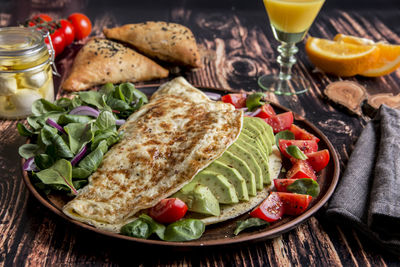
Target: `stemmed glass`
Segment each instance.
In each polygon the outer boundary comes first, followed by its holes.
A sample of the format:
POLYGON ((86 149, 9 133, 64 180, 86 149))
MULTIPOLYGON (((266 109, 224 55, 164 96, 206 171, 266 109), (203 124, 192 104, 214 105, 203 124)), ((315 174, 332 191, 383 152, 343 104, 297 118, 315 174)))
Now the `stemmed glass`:
POLYGON ((280 70, 278 75, 274 74, 261 76, 258 80, 259 86, 264 90, 272 92, 276 94, 290 95, 299 94, 306 92, 310 86, 309 81, 297 76, 293 75, 291 71, 292 66, 297 62, 294 56, 298 51, 296 43, 302 41, 308 30, 322 7, 324 0, 263 0, 270 22, 274 36, 282 44, 277 48, 280 54, 277 60, 280 65, 280 70))

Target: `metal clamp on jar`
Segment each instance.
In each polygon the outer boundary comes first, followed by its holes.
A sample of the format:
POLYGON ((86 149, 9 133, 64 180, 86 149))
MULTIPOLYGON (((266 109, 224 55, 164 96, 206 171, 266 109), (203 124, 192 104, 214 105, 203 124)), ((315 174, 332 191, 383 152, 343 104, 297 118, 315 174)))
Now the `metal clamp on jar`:
POLYGON ((43 98, 49 101, 54 101, 54 89, 52 73, 57 74, 54 63, 54 50, 48 33, 44 34, 34 29, 19 27, 8 27, 4 28, 0 28, 0 117, 10 119, 14 119, 23 118, 31 114, 31 108, 34 101, 38 99, 43 98), (47 38, 51 49, 49 50, 45 42, 45 38, 47 38))

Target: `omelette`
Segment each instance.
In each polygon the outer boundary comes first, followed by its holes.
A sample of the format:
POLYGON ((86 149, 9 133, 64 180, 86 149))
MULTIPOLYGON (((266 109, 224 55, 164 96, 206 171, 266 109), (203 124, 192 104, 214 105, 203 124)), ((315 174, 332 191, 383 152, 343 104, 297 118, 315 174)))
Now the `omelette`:
POLYGON ((128 118, 126 122, 119 130, 124 132, 123 137, 118 144, 114 145, 105 156, 99 168, 89 178, 89 184, 79 191, 78 195, 63 207, 63 212, 68 216, 76 220, 90 224, 101 229, 113 232, 119 232, 121 227, 133 220, 139 211, 155 206, 159 201, 170 196, 178 191, 192 180, 196 174, 205 168, 223 153, 238 137, 241 131, 243 122, 243 111, 235 109, 233 105, 221 102, 211 101, 204 93, 190 85, 184 78, 178 77, 160 87, 153 95, 149 103, 128 118))

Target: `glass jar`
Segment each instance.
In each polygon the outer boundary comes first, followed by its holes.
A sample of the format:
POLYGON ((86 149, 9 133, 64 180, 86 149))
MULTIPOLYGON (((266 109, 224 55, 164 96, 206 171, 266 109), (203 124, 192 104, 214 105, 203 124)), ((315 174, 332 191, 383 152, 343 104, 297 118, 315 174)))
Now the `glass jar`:
POLYGON ((32 103, 38 99, 43 98, 52 102, 54 101, 54 88, 52 74, 52 67, 54 59, 54 53, 53 49, 49 50, 44 40, 48 38, 51 45, 51 41, 48 33, 44 34, 35 29, 19 27, 6 27, 0 29, 0 117, 8 119, 16 119, 23 118, 31 114, 32 103))

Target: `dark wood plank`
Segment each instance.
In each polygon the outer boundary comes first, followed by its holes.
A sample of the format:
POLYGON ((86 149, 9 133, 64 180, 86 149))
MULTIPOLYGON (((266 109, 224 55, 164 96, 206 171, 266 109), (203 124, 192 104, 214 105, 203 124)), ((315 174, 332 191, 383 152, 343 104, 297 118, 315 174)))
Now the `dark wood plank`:
MULTIPOLYGON (((325 220, 322 212, 297 228, 274 239, 254 244, 244 244, 223 248, 199 249, 195 251, 178 251, 143 246, 98 235, 65 222, 41 206, 27 191, 22 183, 17 147, 25 142, 15 129, 16 122, 0 121, 0 266, 21 265, 37 266, 80 265, 110 266, 127 264, 136 265, 199 266, 286 266, 291 265, 318 266, 382 266, 399 264, 399 258, 377 248, 350 228, 342 228, 325 220)), ((177 1, 167 6, 163 0, 151 3, 135 4, 130 1, 119 0, 112 3, 105 1, 72 1, 68 4, 64 1, 19 1, 0 2, 0 26, 11 25, 23 20, 32 13, 47 12, 56 17, 65 16, 74 11, 86 12, 94 22, 94 34, 100 34, 102 27, 146 20, 170 20, 189 26, 195 34, 204 56, 205 69, 181 73, 191 82, 199 85, 249 90, 258 90, 257 79, 262 74, 276 72, 277 43, 273 38, 261 1, 250 3, 239 1, 177 1)), ((283 104, 316 124, 334 143, 341 159, 341 167, 344 167, 365 121, 350 115, 323 99, 322 93, 326 85, 340 78, 315 72, 304 52, 304 42, 299 44, 298 63, 294 68, 294 72, 312 81, 312 88, 308 93, 292 97, 269 95, 271 100, 283 104)), ((331 38, 338 32, 392 42, 400 43, 400 30, 398 26, 398 10, 388 8, 396 1, 384 1, 380 4, 387 9, 380 11, 368 9, 368 5, 374 7, 375 2, 367 1, 365 8, 354 11, 331 10, 335 5, 328 3, 310 30, 310 35, 327 38, 331 38)), ((388 92, 400 93, 400 69, 391 75, 373 79, 358 77, 348 78, 366 85, 369 93, 388 92)), ((68 48, 58 60, 57 65, 63 76, 54 80, 58 86, 63 79, 80 44, 74 44, 75 48, 68 48)))

